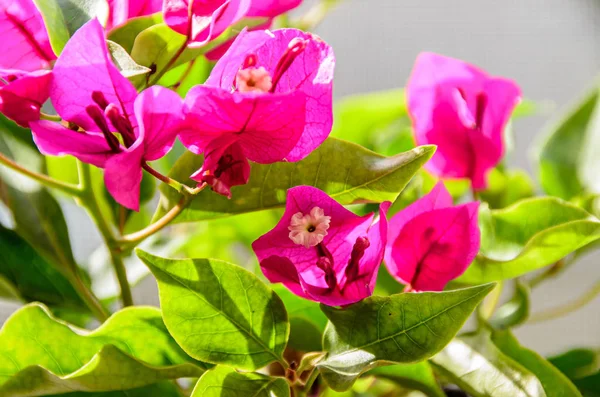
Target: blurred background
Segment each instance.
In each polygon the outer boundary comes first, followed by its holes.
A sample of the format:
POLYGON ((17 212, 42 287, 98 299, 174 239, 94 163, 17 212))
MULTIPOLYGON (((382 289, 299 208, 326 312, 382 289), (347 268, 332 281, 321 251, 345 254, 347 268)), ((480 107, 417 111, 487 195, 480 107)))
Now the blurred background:
MULTIPOLYGON (((514 125, 515 147, 507 162, 510 166, 524 168, 532 173, 536 171, 531 162, 531 152, 544 127, 560 109, 577 100, 592 82, 600 69, 600 0, 468 0, 454 1, 432 0, 344 0, 315 31, 334 48, 337 60, 335 84, 335 99, 350 95, 404 86, 417 54, 422 51, 432 51, 462 59, 480 66, 492 74, 512 78, 520 84, 525 97, 538 104, 536 114, 516 121, 514 125)), ((543 354, 559 353, 570 347, 600 345, 599 298, 592 303, 563 318, 533 325, 526 325, 516 329, 516 335, 523 344, 543 354)), ((590 253, 560 277, 546 282, 534 290, 532 297, 532 312, 557 306, 580 296, 596 282, 600 271, 599 255, 590 253)), ((74 253, 78 261, 91 263, 102 262, 103 250, 98 250, 100 237, 92 223, 79 207, 65 202, 65 214, 69 225, 74 253)), ((135 303, 158 305, 155 280, 148 278, 141 281, 134 290, 135 303)), ((110 273, 105 280, 95 287, 101 296, 110 296, 115 287, 110 273)), ((17 304, 0 301, 0 324, 17 308, 17 304)), ((128 265, 131 279, 137 279, 145 270, 132 261, 128 265)), ((305 0, 305 4, 295 14, 299 15, 316 1, 305 0)))

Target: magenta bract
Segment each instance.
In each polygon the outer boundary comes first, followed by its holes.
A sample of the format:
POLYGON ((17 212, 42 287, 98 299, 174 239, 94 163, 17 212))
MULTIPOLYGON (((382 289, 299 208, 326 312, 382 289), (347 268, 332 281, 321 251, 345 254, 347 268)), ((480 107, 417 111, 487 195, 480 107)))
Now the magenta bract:
POLYGON ((49 98, 50 85, 52 74, 50 71, 41 70, 29 73, 21 71, 11 70, 0 70, 0 104, 0 112, 23 127, 27 127, 30 121, 39 120, 41 107, 45 101, 49 98))
POLYGON ((0 32, 2 32, 2 39, 0 43, 0 69, 15 69, 25 71, 34 71, 47 68, 56 57, 51 48, 48 36, 41 14, 31 0, 0 0, 0 32))
POLYGON ((106 29, 109 30, 119 26, 131 19, 137 17, 148 15, 162 11, 162 0, 108 0, 109 10, 109 17, 106 25, 106 29))
MULTIPOLYGON (((194 87, 185 99, 186 123, 179 137, 189 150, 197 154, 204 153, 207 159, 218 155, 221 159, 210 159, 194 177, 197 181, 210 183, 214 189, 218 179, 222 179, 219 187, 216 191, 229 196, 229 187, 247 182, 247 177, 231 174, 236 171, 230 166, 249 160, 260 163, 271 163, 284 160, 297 161, 305 157, 326 139, 331 129, 332 121, 332 88, 334 57, 331 48, 321 40, 310 34, 294 29, 285 29, 273 32, 265 31, 249 32, 243 31, 215 67, 205 85, 194 87), (221 145, 230 146, 235 144, 237 156, 225 155, 213 149, 221 145), (219 145, 212 143, 218 139, 219 145)), ((245 166, 238 167, 238 171, 247 170, 245 166)))
POLYGON ((453 207, 452 198, 441 181, 431 192, 407 207, 390 219, 385 257, 385 263, 391 275, 414 291, 441 291, 448 282, 464 273, 479 251, 480 241, 480 233, 478 225, 478 202, 473 202, 453 207))
POLYGON ((247 16, 252 17, 266 17, 273 18, 291 10, 299 6, 302 2, 302 0, 252 0, 250 8, 247 13, 247 16))
POLYGON ((478 68, 459 60, 431 53, 421 53, 417 59, 407 86, 408 107, 413 123, 417 145, 436 144, 438 149, 432 158, 425 167, 436 176, 454 178, 469 178, 472 182, 473 188, 478 190, 486 188, 486 174, 497 165, 504 153, 503 132, 514 108, 519 101, 521 95, 519 87, 511 80, 489 76, 478 68))
POLYGON ((35 142, 42 153, 50 155, 73 155, 82 161, 105 169, 105 181, 107 188, 116 201, 129 209, 139 210, 139 193, 143 163, 161 158, 169 151, 175 140, 178 127, 182 119, 182 101, 175 92, 159 86, 150 87, 138 95, 134 86, 124 77, 110 60, 101 24, 95 19, 81 27, 66 45, 54 68, 54 76, 50 92, 51 101, 60 116, 70 124, 68 128, 60 124, 44 120, 30 123, 35 142), (119 132, 121 142, 113 133, 119 132))
POLYGON ((378 270, 383 258, 387 235, 387 223, 385 215, 390 203, 381 204, 379 217, 375 220, 374 213, 361 217, 352 213, 320 190, 309 186, 299 186, 288 190, 285 213, 274 229, 262 236, 251 245, 257 256, 264 274, 272 283, 282 283, 296 295, 332 306, 342 306, 357 302, 371 295, 374 288, 378 270))

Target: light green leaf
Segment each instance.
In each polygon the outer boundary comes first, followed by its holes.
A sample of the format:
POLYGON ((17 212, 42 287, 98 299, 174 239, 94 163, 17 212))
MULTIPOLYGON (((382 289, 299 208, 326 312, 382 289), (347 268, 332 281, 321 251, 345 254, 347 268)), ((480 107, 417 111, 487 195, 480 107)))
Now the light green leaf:
POLYGON ((290 397, 290 389, 286 379, 279 377, 271 377, 255 373, 239 373, 235 369, 224 366, 218 366, 206 372, 205 372, 196 385, 191 397, 236 397, 240 396, 257 397, 290 397))
POLYGON ((456 334, 472 312, 494 285, 488 284, 470 288, 436 293, 428 292, 415 294, 411 293, 393 295, 389 297, 374 296, 343 309, 336 309, 322 305, 322 309, 330 321, 324 333, 324 349, 329 355, 317 365, 325 379, 333 390, 342 391, 348 389, 362 373, 377 366, 394 363, 414 363, 427 359, 441 350, 456 334))
POLYGON ((134 45, 134 42, 138 34, 150 27, 163 22, 162 11, 154 14, 129 19, 126 23, 114 29, 109 32, 108 39, 118 44, 124 48, 126 52, 131 53, 134 45))
POLYGON ((135 76, 142 75, 150 73, 150 69, 146 67, 137 64, 126 51, 123 47, 113 41, 107 40, 107 46, 111 56, 113 62, 121 73, 124 76, 128 78, 135 76))
POLYGON ((520 364, 504 354, 492 343, 489 333, 482 332, 478 334, 469 334, 455 339, 441 352, 431 360, 435 370, 473 397, 546 397, 546 394, 540 382, 533 373, 520 364))
POLYGON ((16 292, 16 297, 28 301, 39 301, 52 306, 57 306, 65 308, 72 308, 87 311, 86 307, 66 277, 44 259, 25 241, 16 233, 0 225, 0 275, 13 286, 16 292))
POLYGON ((514 293, 512 298, 507 302, 497 309, 490 320, 491 325, 497 328, 508 328, 523 324, 527 319, 530 312, 530 290, 528 285, 518 280, 515 280, 514 285, 514 293))
POLYGON ((516 338, 512 335, 510 331, 494 331, 492 334, 492 341, 506 356, 511 358, 532 372, 540 381, 548 397, 581 396, 576 387, 570 382, 568 378, 550 363, 535 352, 520 345, 516 338))
POLYGON ((87 22, 95 18, 97 18, 102 25, 105 26, 109 15, 109 6, 107 0, 56 0, 58 3, 71 36, 82 26, 87 22))
POLYGON ((416 390, 420 391, 430 397, 445 397, 446 395, 437 382, 435 378, 430 364, 426 361, 413 364, 397 365, 379 367, 369 371, 366 375, 376 376, 379 379, 387 379, 407 389, 416 390))
POLYGON ((70 34, 63 14, 57 0, 34 0, 34 2, 41 14, 47 31, 52 49, 57 56, 61 53, 66 43, 70 39, 70 34))
POLYGON ((115 314, 95 331, 76 330, 51 316, 45 307, 40 304, 31 304, 14 313, 6 322, 0 333, 0 386, 0 395, 7 397, 26 396, 40 396, 77 391, 106 391, 136 388, 155 383, 161 380, 200 376, 205 368, 203 364, 194 362, 178 347, 165 328, 158 309, 147 307, 127 308, 115 314))
MULTIPOLYGON (((434 146, 424 146, 390 157, 379 155, 352 143, 333 138, 329 138, 316 150, 303 160, 295 163, 280 162, 268 165, 252 164, 249 184, 232 187, 232 199, 230 200, 207 189, 197 196, 175 221, 180 222, 189 222, 284 206, 287 189, 300 185, 314 186, 324 191, 343 205, 357 203, 393 201, 419 169, 434 153, 434 146)), ((186 152, 176 163, 169 176, 179 181, 191 183, 189 176, 200 168, 203 161, 202 157, 186 152)), ((177 192, 162 185, 161 190, 164 198, 154 217, 161 216, 176 204, 180 198, 177 192)))
POLYGON ((203 361, 218 364, 227 364, 237 368, 251 370, 260 368, 274 361, 284 362, 282 356, 289 334, 289 325, 285 308, 279 297, 253 274, 238 266, 217 260, 205 259, 188 259, 180 260, 160 258, 138 249, 137 254, 150 269, 157 279, 163 317, 171 335, 190 356, 203 361))
POLYGON ((590 160, 595 143, 600 137, 600 109, 598 103, 599 91, 596 84, 584 98, 571 109, 563 115, 560 121, 548 128, 545 140, 538 151, 539 165, 540 163, 539 174, 541 184, 546 193, 566 199, 570 199, 585 192, 589 192, 592 187, 600 189, 597 182, 598 167, 591 167, 585 164, 590 160))
POLYGON ((178 390, 176 386, 172 383, 167 382, 163 382, 139 388, 121 391, 101 392, 94 392, 90 393, 82 392, 69 393, 57 395, 53 395, 56 397, 184 397, 178 390))
POLYGON ((488 176, 488 188, 480 193, 481 199, 489 204, 490 208, 494 209, 507 207, 522 199, 528 198, 534 196, 534 184, 528 174, 522 170, 516 170, 502 171, 495 167, 488 176))
POLYGON ((488 215, 481 213, 482 244, 480 252, 473 263, 457 281, 464 283, 471 284, 510 279, 555 263, 569 254, 600 238, 600 221, 578 207, 556 198, 545 197, 523 200, 505 209, 492 211, 488 215))

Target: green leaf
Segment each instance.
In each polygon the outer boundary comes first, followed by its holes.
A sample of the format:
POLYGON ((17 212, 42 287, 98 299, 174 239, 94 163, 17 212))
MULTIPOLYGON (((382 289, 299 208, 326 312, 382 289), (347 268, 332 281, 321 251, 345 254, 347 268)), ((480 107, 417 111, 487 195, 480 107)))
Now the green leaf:
POLYGON ((520 345, 516 338, 512 335, 510 331, 507 330, 503 331, 494 331, 492 334, 492 341, 506 356, 511 358, 532 372, 540 381, 548 397, 579 396, 581 395, 575 386, 570 382, 568 378, 550 363, 535 352, 520 345))
POLYGON ((286 379, 279 377, 271 377, 255 373, 239 373, 235 369, 224 366, 218 366, 206 372, 205 372, 196 385, 191 397, 236 397, 240 396, 257 397, 290 397, 290 389, 286 379))
MULTIPOLYGON (((176 220, 176 222, 189 222, 284 206, 287 189, 300 185, 314 186, 324 191, 343 205, 357 203, 393 201, 419 169, 434 153, 434 146, 424 146, 390 157, 379 155, 352 143, 333 138, 329 138, 316 150, 303 160, 295 163, 280 162, 268 165, 252 164, 250 179, 247 185, 232 187, 232 200, 206 189, 198 195, 176 220)), ((186 152, 177 162, 169 174, 174 179, 191 183, 189 176, 200 168, 203 161, 202 157, 186 152)), ((162 216, 181 199, 176 191, 167 187, 161 186, 164 198, 154 217, 162 216)))
POLYGON ((499 208, 504 208, 520 200, 534 196, 534 184, 528 174, 522 170, 516 170, 502 171, 495 167, 488 176, 488 188, 480 193, 481 198, 489 204, 490 208, 494 209, 499 208))
POLYGON ((324 349, 329 355, 317 365, 321 373, 332 389, 339 391, 347 390, 362 373, 377 366, 394 363, 413 363, 427 359, 442 349, 457 333, 472 312, 494 285, 488 284, 471 288, 435 293, 428 292, 415 294, 411 293, 393 295, 389 297, 374 296, 343 309, 338 309, 322 305, 322 309, 330 321, 324 333, 324 349))
POLYGON ((161 306, 165 323, 171 334, 184 350, 191 356, 202 361, 218 364, 228 364, 240 369, 252 370, 260 368, 274 361, 284 362, 282 356, 289 334, 289 325, 285 308, 279 297, 253 274, 237 266, 223 261, 207 259, 188 259, 180 260, 160 258, 138 249, 137 254, 153 273, 158 283, 161 306))
POLYGON ((44 259, 25 241, 15 232, 0 226, 0 275, 15 288, 17 298, 28 301, 39 301, 52 306, 66 307, 87 310, 85 305, 66 277, 44 259))
POLYGON ((128 78, 135 76, 143 75, 149 73, 152 71, 148 68, 137 64, 126 51, 126 50, 117 43, 109 40, 107 40, 107 46, 111 56, 113 62, 121 73, 124 76, 128 78))
POLYGON ((0 362, 0 394, 5 397, 18 396, 40 396, 77 391, 106 391, 136 388, 155 383, 161 380, 200 376, 205 369, 203 364, 194 362, 180 349, 167 332, 158 309, 147 307, 134 307, 125 309, 115 314, 95 331, 74 330, 66 324, 53 318, 43 305, 31 304, 14 313, 6 322, 0 333, 0 354, 3 358, 0 362))
POLYGON ((579 348, 571 350, 559 355, 551 357, 548 360, 570 379, 575 379, 584 377, 591 374, 599 368, 598 353, 591 349, 579 348))
POLYGON ((368 372, 366 375, 374 376, 379 379, 387 379, 405 388, 420 391, 430 397, 445 397, 446 395, 437 382, 434 376, 433 371, 430 365, 426 360, 415 364, 399 365, 395 365, 376 368, 368 372))
POLYGON ((47 31, 52 49, 57 56, 61 53, 66 43, 70 39, 70 34, 63 14, 57 0, 34 0, 34 2, 41 14, 47 31))
POLYGON ((101 24, 105 25, 108 19, 109 13, 109 6, 107 0, 56 0, 58 3, 64 17, 64 20, 71 36, 82 26, 87 22, 97 17, 101 24))
POLYGON ((584 98, 571 109, 563 115, 560 121, 548 129, 545 140, 541 146, 538 155, 540 167, 539 172, 541 184, 546 193, 566 199, 571 198, 587 191, 594 185, 599 188, 593 180, 597 180, 598 167, 593 168, 587 167, 585 163, 589 158, 594 147, 593 143, 600 139, 599 111, 598 103, 599 91, 595 85, 584 98))
POLYGON ((513 296, 510 300, 497 309, 490 320, 491 325, 496 328, 510 328, 524 323, 528 318, 530 311, 530 291, 528 285, 518 280, 515 280, 515 288, 513 296))
POLYGON ((436 371, 474 397, 546 397, 546 393, 537 377, 523 366, 506 355, 492 343, 488 332, 482 332, 462 336, 453 340, 445 349, 434 357, 431 361, 436 371))
POLYGON ((481 250, 474 262, 457 281, 469 284, 511 279, 552 264, 582 247, 600 238, 600 221, 582 209, 556 198, 545 197, 523 200, 503 210, 494 210, 489 214, 481 213, 480 222, 482 233, 481 250))
POLYGON ((163 22, 162 11, 154 14, 129 19, 126 23, 114 29, 109 32, 108 39, 122 46, 126 52, 131 53, 134 45, 134 42, 139 33, 150 27, 163 22))
POLYGON ((54 395, 56 397, 182 397, 177 388, 173 383, 166 382, 162 382, 140 388, 131 389, 124 391, 98 392, 79 392, 54 395))
POLYGON ((600 397, 600 371, 592 375, 582 378, 576 379, 574 382, 579 389, 585 397, 600 397))

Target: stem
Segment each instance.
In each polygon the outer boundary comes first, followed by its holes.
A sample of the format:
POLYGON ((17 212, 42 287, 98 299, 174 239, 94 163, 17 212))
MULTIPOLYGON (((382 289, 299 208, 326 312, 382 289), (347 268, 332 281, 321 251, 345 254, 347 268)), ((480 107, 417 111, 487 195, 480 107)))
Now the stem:
POLYGON ((472 185, 471 187, 471 191, 472 195, 474 201, 478 201, 480 200, 480 196, 479 192, 474 189, 472 185))
POLYGON ((170 186, 178 192, 182 194, 191 192, 191 189, 187 186, 169 177, 162 174, 153 168, 147 163, 144 163, 142 166, 144 170, 145 170, 156 178, 166 184, 170 186))
POLYGON ((318 377, 319 376, 319 372, 317 368, 314 368, 311 374, 307 380, 305 384, 304 389, 306 393, 309 393, 314 383, 318 377))
POLYGON ((567 304, 551 309, 537 313, 531 316, 528 322, 531 323, 538 323, 558 318, 571 313, 583 307, 594 300, 600 293, 600 281, 597 281, 590 290, 589 290, 581 297, 567 304))
POLYGON ((555 263, 555 264, 551 266, 542 273, 532 278, 529 282, 529 287, 533 289, 543 282, 547 280, 555 277, 562 273, 573 261, 573 258, 568 259, 564 258, 555 263))
POLYGON ((77 273, 69 280, 75 289, 78 294, 86 304, 91 311, 97 319, 103 322, 109 317, 109 313, 107 311, 102 305, 98 299, 89 288, 85 285, 77 273))
POLYGON ((109 251, 111 259, 120 287, 123 306, 129 306, 133 305, 131 290, 127 279, 125 266, 120 255, 120 251, 113 233, 109 225, 104 218, 95 196, 93 189, 90 169, 90 165, 77 161, 80 181, 80 186, 83 192, 80 198, 80 203, 86 210, 97 226, 109 251))
POLYGON ((169 69, 174 65, 177 60, 183 53, 187 47, 188 43, 188 38, 186 38, 182 45, 169 61, 161 70, 156 73, 152 81, 148 81, 147 86, 151 86, 156 84, 169 69))
POLYGON ((44 120, 57 121, 59 122, 63 120, 62 119, 60 116, 56 115, 52 115, 41 112, 40 113, 40 119, 44 120))
POLYGON ((32 179, 47 187, 59 190, 69 195, 78 197, 82 195, 80 187, 72 184, 57 180, 46 175, 31 171, 14 162, 13 160, 0 153, 0 163, 15 171, 32 179))
POLYGON ((321 0, 321 2, 312 7, 306 14, 302 16, 300 20, 292 24, 294 26, 301 30, 310 31, 312 30, 322 22, 330 11, 339 4, 343 0, 321 0))
POLYGON ((490 295, 484 300, 481 306, 480 314, 483 319, 488 320, 493 314, 499 302, 503 289, 503 283, 501 280, 492 291, 490 295))

